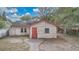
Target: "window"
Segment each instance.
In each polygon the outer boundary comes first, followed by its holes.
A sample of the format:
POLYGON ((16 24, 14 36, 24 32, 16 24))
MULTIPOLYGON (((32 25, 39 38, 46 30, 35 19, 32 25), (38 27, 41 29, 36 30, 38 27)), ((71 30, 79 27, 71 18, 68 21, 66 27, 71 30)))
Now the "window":
POLYGON ((21 32, 23 33, 28 31, 27 30, 26 28, 21 28, 21 32))
POLYGON ((45 33, 49 33, 49 28, 45 28, 45 33))
POLYGON ((21 32, 23 32, 23 28, 21 28, 21 32))
POLYGON ((26 28, 24 28, 24 32, 27 32, 26 28))

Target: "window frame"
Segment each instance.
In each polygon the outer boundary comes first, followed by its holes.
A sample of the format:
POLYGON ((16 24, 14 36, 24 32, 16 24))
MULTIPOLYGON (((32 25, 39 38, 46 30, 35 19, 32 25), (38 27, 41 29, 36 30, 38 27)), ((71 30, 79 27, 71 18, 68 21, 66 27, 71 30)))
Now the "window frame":
POLYGON ((50 29, 49 28, 45 28, 45 33, 49 34, 50 33, 50 29))
POLYGON ((28 29, 24 28, 24 32, 27 32, 27 30, 28 29))
POLYGON ((21 33, 26 33, 27 31, 27 29, 25 28, 21 28, 21 33))
POLYGON ((22 27, 21 29, 21 33, 23 33, 24 32, 22 27))

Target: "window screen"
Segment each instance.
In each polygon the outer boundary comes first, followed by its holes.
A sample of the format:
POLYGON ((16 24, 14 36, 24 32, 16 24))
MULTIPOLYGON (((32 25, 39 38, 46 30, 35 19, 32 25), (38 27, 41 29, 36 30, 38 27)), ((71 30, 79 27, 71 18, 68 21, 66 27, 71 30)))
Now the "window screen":
POLYGON ((23 28, 21 28, 21 32, 23 32, 23 28))
POLYGON ((26 28, 24 28, 24 32, 27 32, 26 28))
POLYGON ((45 28, 45 33, 49 33, 49 28, 45 28))

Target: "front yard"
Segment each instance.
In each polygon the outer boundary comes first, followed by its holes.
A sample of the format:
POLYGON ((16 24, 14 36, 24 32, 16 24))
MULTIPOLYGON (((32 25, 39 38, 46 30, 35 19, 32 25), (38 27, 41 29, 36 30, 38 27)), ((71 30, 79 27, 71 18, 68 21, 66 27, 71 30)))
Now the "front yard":
POLYGON ((55 39, 33 39, 29 40, 29 38, 25 37, 6 37, 2 39, 0 39, 0 51, 79 51, 79 37, 69 36, 70 35, 65 35, 63 36, 62 34, 63 38, 59 37, 61 38, 55 39))
POLYGON ((79 37, 70 36, 66 35, 64 35, 64 37, 56 40, 52 39, 54 40, 47 40, 40 46, 41 50, 48 51, 79 51, 79 37))
POLYGON ((24 40, 29 40, 25 38, 28 38, 26 37, 6 37, 1 39, 0 40, 0 51, 28 51, 29 49, 29 45, 26 43, 24 43, 24 40))

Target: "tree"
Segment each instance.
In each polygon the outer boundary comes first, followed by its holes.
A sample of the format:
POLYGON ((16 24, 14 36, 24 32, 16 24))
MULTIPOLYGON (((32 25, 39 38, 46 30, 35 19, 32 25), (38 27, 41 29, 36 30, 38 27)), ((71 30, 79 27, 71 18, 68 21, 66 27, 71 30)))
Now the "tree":
POLYGON ((23 21, 27 21, 33 18, 32 17, 31 15, 24 15, 26 16, 22 16, 21 18, 23 21))
POLYGON ((6 27, 5 26, 5 22, 7 21, 6 17, 5 13, 6 15, 5 10, 4 8, 0 8, 0 28, 6 27))
POLYGON ((64 28, 64 33, 66 33, 66 30, 69 26, 74 24, 75 23, 79 23, 79 8, 77 7, 78 8, 74 7, 76 8, 72 7, 55 7, 57 8, 53 7, 55 8, 47 7, 43 7, 41 8, 37 8, 39 9, 38 16, 40 16, 40 18, 44 19, 48 19, 50 22, 51 20, 58 25, 61 25, 62 24, 64 28))
POLYGON ((51 13, 55 14, 54 13, 53 11, 57 8, 53 7, 54 8, 50 7, 41 7, 37 9, 40 11, 36 12, 38 16, 40 19, 44 19, 51 20, 51 17, 49 17, 53 14, 51 13))
POLYGON ((0 28, 3 28, 5 25, 5 21, 3 17, 1 15, 0 18, 0 28))
POLYGON ((66 33, 66 29, 71 25, 74 23, 79 22, 79 8, 75 8, 65 7, 67 8, 63 7, 61 7, 57 9, 55 14, 56 15, 52 17, 56 18, 56 22, 57 21, 61 24, 63 24, 64 28, 64 33, 66 33))
POLYGON ((5 26, 5 22, 4 21, 0 21, 0 28, 3 28, 5 26))

